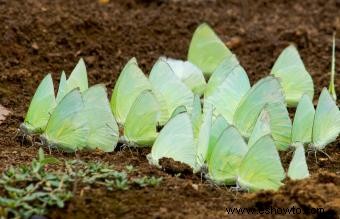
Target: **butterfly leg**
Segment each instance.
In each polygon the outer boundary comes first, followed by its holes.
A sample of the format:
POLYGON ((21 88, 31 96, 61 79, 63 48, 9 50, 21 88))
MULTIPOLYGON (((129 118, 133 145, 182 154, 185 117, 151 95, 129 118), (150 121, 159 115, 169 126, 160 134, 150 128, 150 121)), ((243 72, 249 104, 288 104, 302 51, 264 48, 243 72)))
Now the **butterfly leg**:
POLYGON ((325 151, 321 150, 318 150, 329 158, 329 160, 331 160, 333 159, 329 156, 331 155, 328 155, 325 151))
POLYGON ((16 129, 16 132, 15 130, 14 135, 12 139, 13 140, 17 138, 21 132, 20 129, 16 129))
POLYGON ((314 155, 316 164, 318 164, 317 156, 316 155, 317 151, 315 149, 314 151, 314 155))

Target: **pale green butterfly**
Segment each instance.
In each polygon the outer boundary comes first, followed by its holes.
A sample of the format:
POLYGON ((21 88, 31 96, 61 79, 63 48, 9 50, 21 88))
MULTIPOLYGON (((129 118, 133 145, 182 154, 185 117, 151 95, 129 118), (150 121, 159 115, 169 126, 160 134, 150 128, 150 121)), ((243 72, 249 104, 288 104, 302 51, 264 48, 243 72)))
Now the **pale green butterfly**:
POLYGON ((333 35, 332 53, 331 72, 331 78, 329 86, 329 91, 335 101, 337 98, 335 87, 335 32, 333 35))
POLYGON ((217 67, 215 71, 214 70, 208 81, 204 94, 204 96, 208 97, 209 96, 220 86, 230 73, 234 71, 235 68, 242 68, 242 66, 240 66, 239 62, 234 54, 232 54, 232 55, 225 58, 223 60, 217 67))
POLYGON ((189 114, 186 112, 177 115, 171 119, 169 121, 163 128, 160 132, 154 143, 152 147, 151 152, 147 157, 150 164, 154 165, 159 166, 159 159, 164 158, 172 158, 176 161, 178 161, 186 164, 193 168, 196 166, 196 148, 194 139, 194 135, 192 125, 189 114))
POLYGON ((209 141, 207 156, 206 157, 207 163, 209 163, 212 151, 213 151, 215 147, 218 140, 218 139, 225 129, 229 127, 229 125, 222 115, 218 115, 214 121, 213 121, 210 134, 209 141))
POLYGON ((57 102, 59 103, 62 98, 66 95, 67 85, 67 80, 66 75, 64 71, 62 71, 60 79, 59 84, 58 90, 56 98, 57 102))
POLYGON ((223 59, 232 55, 232 53, 210 27, 206 23, 202 23, 204 24, 199 25, 195 31, 192 38, 189 48, 188 55, 188 60, 192 63, 199 67, 208 78, 212 73, 222 61, 223 59))
POLYGON ((240 132, 244 137, 249 138, 251 134, 256 122, 259 115, 263 108, 266 104, 277 103, 285 103, 285 98, 279 81, 276 77, 268 76, 260 80, 243 96, 237 107, 233 117, 233 123, 240 132))
POLYGON ((273 140, 269 134, 261 137, 250 147, 246 144, 243 138, 234 126, 230 126, 222 133, 213 151, 208 165, 209 167, 209 177, 218 184, 224 184, 231 185, 235 184, 242 189, 251 191, 255 191, 263 189, 269 189, 276 190, 282 185, 281 181, 284 179, 285 175, 280 159, 273 140))
POLYGON ((292 131, 292 145, 294 146, 299 143, 305 144, 306 143, 311 143, 310 146, 312 149, 322 151, 326 145, 334 141, 338 136, 340 132, 340 112, 334 100, 327 89, 323 88, 315 111, 312 101, 308 96, 304 95, 301 99, 298 105, 294 119, 292 131))
POLYGON ((318 150, 324 149, 326 145, 334 141, 338 136, 340 132, 340 112, 334 100, 327 89, 328 88, 323 88, 323 89, 319 98, 317 107, 315 113, 313 126, 312 133, 312 141, 311 148, 318 150))
POLYGON ((281 162, 279 155, 274 142, 270 135, 266 135, 259 139, 248 151, 246 155, 243 159, 238 169, 237 185, 241 187, 242 189, 250 191, 267 190, 276 190, 282 185, 283 185, 281 181, 285 178, 285 173, 283 168, 281 162))
POLYGON ((271 122, 270 115, 268 111, 267 107, 264 107, 259 116, 256 122, 251 135, 248 141, 248 147, 250 147, 254 145, 261 137, 268 135, 270 135, 272 131, 271 128, 271 122))
POLYGON ((86 147, 89 133, 90 129, 86 118, 83 113, 85 106, 82 96, 78 88, 68 93, 59 103, 54 110, 48 122, 44 133, 40 136, 43 143, 49 147, 56 147, 64 150, 68 152, 72 152, 86 147))
POLYGON ((250 137, 248 141, 248 146, 251 147, 259 139, 263 136, 270 134, 272 137, 278 150, 287 150, 291 143, 291 134, 292 126, 288 111, 284 103, 280 102, 274 103, 269 103, 265 105, 255 124, 254 128, 250 137))
POLYGON ((173 71, 179 79, 191 89, 193 93, 198 95, 200 96, 202 95, 204 91, 206 86, 206 82, 203 74, 201 70, 196 66, 188 61, 177 60, 175 59, 167 58, 166 61, 169 64, 173 71))
POLYGON ((208 165, 209 174, 209 178, 213 180, 215 183, 219 184, 234 185, 237 180, 237 170, 239 167, 242 160, 248 151, 248 147, 243 138, 234 126, 230 126, 224 130, 218 139, 214 148, 211 154, 208 165))
POLYGON ((163 58, 160 58, 154 65, 150 73, 149 77, 152 87, 152 89, 160 105, 161 112, 159 120, 159 125, 164 125, 170 118, 175 109, 180 106, 185 106, 189 113, 191 113, 194 96, 192 92, 175 74, 169 65, 163 58))
POLYGON ((155 140, 158 134, 157 129, 157 123, 160 111, 160 107, 154 94, 149 90, 144 90, 136 99, 132 105, 128 114, 125 121, 124 130, 124 136, 122 136, 120 141, 134 147, 145 146, 151 146, 155 140))
POLYGON ((281 79, 280 80, 284 90, 287 103, 289 107, 295 107, 298 103, 303 94, 307 94, 313 100, 314 92, 314 88, 313 81, 310 75, 306 69, 297 50, 295 46, 291 45, 284 49, 276 61, 270 73, 281 79))
POLYGON ((204 165, 204 164, 208 150, 209 136, 211 124, 212 107, 203 114, 203 120, 202 124, 200 128, 199 134, 197 139, 195 139, 194 134, 192 122, 190 118, 190 115, 186 112, 178 114, 170 120, 164 127, 161 131, 156 140, 152 148, 151 153, 147 157, 150 164, 154 165, 159 166, 159 159, 164 158, 171 158, 175 160, 186 164, 193 168, 193 172, 198 172, 204 165))
POLYGON ((86 66, 84 60, 81 58, 67 80, 66 81, 66 76, 64 72, 63 71, 60 80, 59 87, 56 100, 58 104, 61 100, 62 100, 64 96, 72 90, 76 88, 79 88, 81 93, 88 89, 88 82, 86 66))
POLYGON ((112 93, 111 102, 111 108, 114 115, 117 121, 121 125, 123 125, 132 106, 138 96, 145 90, 151 89, 151 85, 148 79, 141 70, 138 66, 136 58, 131 58, 125 66, 122 71, 118 78, 112 93))
POLYGON ((197 137, 199 132, 202 121, 202 109, 200 97, 197 95, 195 95, 194 98, 193 104, 193 108, 191 114, 191 119, 193 126, 194 134, 195 138, 197 137))
POLYGON ((47 74, 44 78, 39 85, 32 99, 27 113, 24 122, 20 124, 20 131, 25 135, 40 134, 45 130, 46 126, 52 112, 56 105, 53 82, 52 79, 51 74, 47 74))
POLYGON ((294 180, 298 180, 302 179, 307 178, 309 177, 309 173, 308 168, 306 161, 304 148, 303 144, 299 143, 298 143, 295 148, 294 154, 289 166, 288 171, 288 177, 294 180))
POLYGON ((194 172, 197 172, 202 171, 205 166, 209 149, 210 136, 212 124, 213 107, 211 104, 205 103, 203 104, 206 105, 205 110, 202 117, 202 121, 196 141, 197 148, 196 149, 196 167, 194 168, 194 172))
POLYGON ((300 143, 305 144, 305 143, 309 143, 312 141, 313 121, 314 123, 315 110, 312 101, 309 96, 305 94, 301 98, 297 106, 293 122, 292 131, 292 146, 299 145, 300 143))
POLYGON ((99 84, 91 87, 82 93, 83 97, 85 106, 82 113, 83 118, 88 121, 88 125, 90 129, 89 133, 87 137, 88 139, 87 144, 87 148, 91 149, 95 149, 97 148, 106 152, 112 152, 115 148, 118 142, 119 132, 117 124, 111 110, 109 101, 107 96, 107 92, 104 85, 99 84))
POLYGON ((243 68, 239 65, 238 65, 223 74, 227 74, 224 79, 223 77, 220 78, 224 81, 218 85, 214 82, 219 76, 213 77, 219 74, 219 72, 224 72, 219 70, 219 71, 213 73, 211 78, 208 83, 208 85, 212 83, 217 85, 214 89, 209 87, 208 94, 206 93, 204 97, 206 102, 210 103, 215 107, 214 114, 217 115, 221 114, 227 121, 227 122, 232 124, 234 115, 239 104, 242 99, 250 89, 250 83, 247 75, 243 68))
POLYGON ((276 146, 278 150, 286 150, 289 148, 291 141, 292 127, 292 123, 287 110, 285 103, 281 102, 277 102, 273 103, 268 103, 265 107, 268 111, 270 119, 270 124, 271 134, 274 140, 276 146))

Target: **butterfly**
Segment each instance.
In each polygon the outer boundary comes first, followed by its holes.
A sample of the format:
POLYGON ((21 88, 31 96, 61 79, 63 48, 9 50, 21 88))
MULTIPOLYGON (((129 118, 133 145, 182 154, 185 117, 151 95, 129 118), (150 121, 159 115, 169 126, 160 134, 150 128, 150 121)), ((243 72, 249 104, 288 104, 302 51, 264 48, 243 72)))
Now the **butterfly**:
POLYGON ((204 23, 199 25, 195 31, 191 40, 188 52, 188 61, 189 61, 199 67, 203 72, 206 77, 210 77, 213 72, 224 59, 232 56, 232 53, 225 45, 208 24, 204 23))
POLYGON ((268 190, 277 190, 282 185, 281 181, 285 178, 285 173, 280 160, 274 141, 269 134, 262 136, 252 145, 247 145, 244 139, 237 129, 233 126, 229 126, 221 134, 213 150, 208 164, 209 178, 218 184, 235 185, 235 184, 243 190, 256 191, 263 189, 268 190))
POLYGON ((307 163, 306 164, 305 152, 303 144, 299 143, 300 144, 296 145, 293 157, 289 165, 288 172, 287 174, 290 179, 296 180, 303 179, 309 177, 309 173, 307 163))
POLYGON ((189 61, 185 61, 168 58, 167 57, 166 61, 169 65, 177 77, 195 94, 201 96, 204 92, 206 86, 206 82, 203 74, 201 70, 196 66, 190 62, 189 61))
POLYGON ((124 128, 124 134, 121 138, 121 142, 128 144, 129 146, 133 146, 137 147, 142 146, 151 146, 155 140, 158 134, 157 129, 157 125, 160 112, 160 107, 158 102, 155 96, 151 90, 144 90, 136 99, 132 105, 128 114, 125 121, 124 128))
POLYGON ((50 73, 44 77, 44 78, 39 85, 32 99, 28 110, 23 123, 20 124, 20 131, 25 135, 31 135, 38 134, 42 133, 45 129, 51 114, 56 106, 56 101, 54 91, 53 81, 50 73))
POLYGON ((314 92, 314 88, 313 81, 310 75, 306 69, 297 50, 295 46, 291 45, 282 51, 278 58, 275 62, 273 68, 272 66, 271 74, 279 78, 283 88, 285 95, 286 101, 288 106, 292 107, 296 107, 299 101, 303 94, 307 94, 313 100, 314 92))
POLYGON ((311 149, 321 151, 330 143, 334 141, 338 136, 340 132, 340 111, 331 95, 327 89, 323 88, 315 111, 312 101, 308 95, 304 95, 301 99, 297 107, 296 112, 293 123, 292 132, 292 145, 295 145, 296 143, 309 144, 311 149))
POLYGON ((152 90, 158 101, 160 106, 160 115, 158 123, 161 126, 165 125, 170 118, 173 112, 180 106, 184 106, 189 113, 191 113, 194 96, 193 92, 177 77, 168 63, 161 57, 154 65, 150 73, 149 78, 151 84, 152 90))
POLYGON ((106 152, 112 152, 115 148, 118 142, 119 134, 118 126, 114 117, 111 110, 109 101, 107 95, 106 87, 102 84, 98 84, 91 87, 86 90, 82 93, 82 96, 84 104, 84 109, 80 113, 84 120, 87 120, 87 124, 89 127, 89 132, 87 136, 82 138, 87 138, 86 149, 99 149, 106 152))
POLYGON ((69 78, 67 79, 66 80, 66 75, 64 71, 62 73, 60 79, 56 100, 58 104, 61 100, 67 93, 76 88, 79 88, 80 92, 83 92, 88 89, 88 80, 86 66, 84 60, 81 58, 74 69, 71 73, 69 78))
POLYGON ((65 97, 61 99, 48 120, 46 128, 40 137, 44 145, 46 145, 50 148, 59 148, 65 151, 70 152, 76 151, 85 148, 88 140, 88 136, 90 132, 90 128, 87 120, 82 113, 85 108, 85 104, 81 93, 78 87, 65 95, 65 97))
POLYGON ((159 134, 152 147, 151 153, 147 155, 150 164, 159 166, 158 159, 165 158, 171 158, 175 160, 186 164, 193 168, 193 172, 199 172, 204 166, 208 150, 209 139, 212 119, 212 107, 204 111, 197 138, 195 135, 192 120, 188 112, 183 112, 178 114, 171 118, 161 131, 159 134))
POLYGON ((117 121, 119 125, 124 126, 126 120, 129 112, 132 106, 138 97, 143 91, 151 89, 151 85, 148 79, 141 70, 138 66, 136 58, 131 58, 128 62, 123 69, 117 80, 117 81, 112 92, 111 103, 111 107, 113 114, 117 121))

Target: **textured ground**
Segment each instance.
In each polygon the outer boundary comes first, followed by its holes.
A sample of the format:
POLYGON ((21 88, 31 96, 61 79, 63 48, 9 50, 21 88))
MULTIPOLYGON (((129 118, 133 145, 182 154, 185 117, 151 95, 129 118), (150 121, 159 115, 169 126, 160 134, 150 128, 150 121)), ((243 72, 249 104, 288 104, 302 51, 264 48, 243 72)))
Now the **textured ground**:
MULTIPOLYGON (((253 83, 258 79, 268 74, 278 54, 290 43, 296 44, 307 67, 313 77, 317 96, 323 87, 328 85, 331 55, 331 37, 334 30, 340 37, 340 2, 336 0, 312 0, 300 2, 287 0, 233 1, 186 0, 180 1, 168 0, 112 0, 107 4, 103 5, 94 0, 54 0, 34 0, 20 1, 0 0, 0 103, 13 112, 0 126, 0 171, 10 164, 29 163, 36 153, 38 149, 25 142, 22 146, 19 139, 13 139, 14 134, 26 111, 30 100, 39 82, 47 72, 51 72, 56 82, 62 69, 70 72, 80 57, 85 58, 88 68, 90 84, 105 83, 110 91, 121 69, 130 58, 135 56, 146 74, 159 56, 164 55, 175 58, 185 58, 192 33, 198 24, 204 21, 209 23, 216 31, 222 39, 237 55, 253 83)), ((315 207, 325 207, 327 218, 338 218, 340 214, 340 157, 339 140, 326 149, 331 159, 319 153, 319 162, 315 163, 314 156, 310 155, 308 159, 312 178, 299 182, 289 182, 277 193, 266 192, 255 194, 234 193, 227 188, 216 187, 196 176, 188 174, 178 177, 149 166, 144 156, 150 151, 146 149, 119 150, 106 154, 80 152, 79 157, 88 160, 102 160, 115 164, 118 169, 128 164, 136 166, 141 174, 161 176, 165 179, 159 187, 109 192, 102 188, 77 188, 77 195, 63 210, 51 209, 51 218, 183 218, 202 217, 217 218, 227 215, 225 207, 288 207, 292 206, 304 208, 315 207)), ((291 154, 287 153, 281 155, 285 168, 291 157, 291 154)), ((58 157, 67 159, 74 158, 73 154, 53 153, 58 157)), ((340 52, 338 48, 336 59, 340 60, 340 52)), ((312 217, 316 215, 298 215, 302 217, 312 217)), ((340 88, 340 81, 337 77, 337 87, 340 88)), ((261 215, 269 218, 275 215, 261 215)), ((339 39, 336 47, 340 48, 339 39)))

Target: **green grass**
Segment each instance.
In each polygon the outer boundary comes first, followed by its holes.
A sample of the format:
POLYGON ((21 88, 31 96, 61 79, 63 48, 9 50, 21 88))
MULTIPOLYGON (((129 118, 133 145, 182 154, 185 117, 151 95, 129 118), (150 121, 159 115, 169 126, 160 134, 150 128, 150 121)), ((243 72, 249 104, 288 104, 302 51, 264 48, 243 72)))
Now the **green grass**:
POLYGON ((80 183, 85 186, 90 185, 102 186, 109 190, 127 190, 134 186, 142 187, 159 185, 162 179, 153 176, 131 177, 128 175, 137 170, 132 166, 128 166, 122 171, 115 170, 113 166, 100 162, 86 162, 79 160, 73 160, 61 162, 55 158, 45 156, 42 149, 39 149, 38 158, 33 160, 30 165, 15 167, 11 166, 7 170, 3 172, 0 178, 0 217, 29 218, 34 215, 47 215, 47 207, 54 207, 63 208, 66 201, 70 200, 73 196, 73 186, 75 182, 80 183), (58 168, 50 168, 54 164, 59 164, 58 168))

